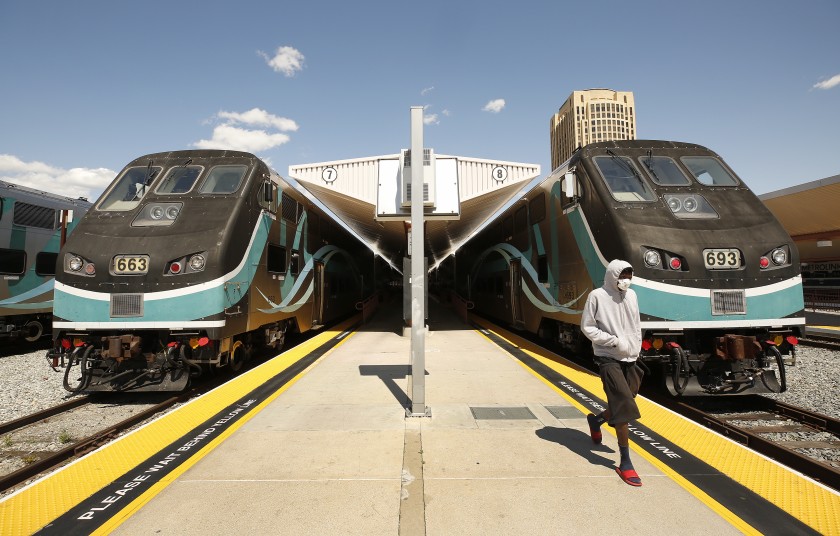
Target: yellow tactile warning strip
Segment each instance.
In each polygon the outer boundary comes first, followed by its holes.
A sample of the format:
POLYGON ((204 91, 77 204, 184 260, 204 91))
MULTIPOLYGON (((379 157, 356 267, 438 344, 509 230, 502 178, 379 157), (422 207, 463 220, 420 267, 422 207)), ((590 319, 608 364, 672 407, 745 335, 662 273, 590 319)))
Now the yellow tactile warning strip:
MULTIPOLYGON (((261 385, 268 379, 291 367, 298 361, 352 326, 359 319, 353 318, 311 339, 158 419, 17 492, 0 501, 0 534, 5 536, 33 534, 98 491, 163 449, 261 385)), ((266 400, 253 408, 233 427, 206 445, 178 469, 140 496, 130 497, 132 487, 125 486, 125 492, 121 497, 132 501, 119 515, 100 529, 103 533, 114 528, 183 472, 212 450, 234 431, 295 382, 306 371, 303 371, 266 400)))
MULTIPOLYGON (((640 396, 638 403, 642 416, 638 422, 655 431, 673 443, 822 534, 840 534, 840 494, 816 482, 790 470, 720 435, 706 429, 640 396)), ((473 320, 541 363, 603 400, 605 397, 599 377, 505 330, 479 319, 473 320)), ((664 464, 631 442, 633 450, 643 456, 744 532, 755 533, 753 528, 664 464)), ((542 379, 584 413, 589 411, 585 406, 550 382, 542 379)))

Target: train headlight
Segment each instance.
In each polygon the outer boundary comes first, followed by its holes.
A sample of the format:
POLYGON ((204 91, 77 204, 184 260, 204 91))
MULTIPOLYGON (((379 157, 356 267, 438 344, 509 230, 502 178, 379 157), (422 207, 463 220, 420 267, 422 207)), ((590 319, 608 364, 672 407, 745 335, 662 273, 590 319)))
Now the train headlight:
POLYGON ((74 256, 69 259, 68 265, 71 270, 77 272, 81 270, 84 264, 83 260, 79 256, 74 256))
POLYGON ((204 256, 200 254, 196 254, 190 258, 189 263, 190 268, 194 271, 199 271, 203 270, 206 264, 206 260, 204 256))
POLYGON ((787 254, 785 250, 781 248, 777 248, 772 252, 771 256, 773 263, 779 266, 787 263, 787 254))
POLYGON ((95 266, 93 263, 87 263, 84 267, 84 271, 87 275, 91 276, 95 275, 96 271, 95 266))
POLYGON ((676 197, 669 197, 666 202, 673 213, 679 212, 682 208, 682 203, 680 199, 676 197))
POLYGON ((684 209, 688 212, 694 212, 698 209, 698 204, 697 200, 693 197, 686 197, 683 202, 684 209))
POLYGON ((647 266, 651 267, 655 267, 660 265, 661 261, 660 255, 657 251, 653 250, 647 250, 644 255, 644 261, 647 266))
POLYGON ((167 208, 165 212, 167 218, 171 220, 174 220, 178 216, 180 207, 176 205, 172 205, 168 207, 167 208))
POLYGON ((164 215, 164 211, 163 207, 159 206, 153 206, 150 210, 150 217, 155 220, 160 220, 164 215))

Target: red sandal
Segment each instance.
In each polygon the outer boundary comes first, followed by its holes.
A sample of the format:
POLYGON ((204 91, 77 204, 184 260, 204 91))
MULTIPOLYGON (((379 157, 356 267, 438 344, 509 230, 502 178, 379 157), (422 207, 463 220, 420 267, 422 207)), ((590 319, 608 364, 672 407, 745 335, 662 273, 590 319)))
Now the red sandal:
POLYGON ((589 424, 590 429, 590 433, 593 443, 598 444, 602 444, 602 434, 600 426, 593 426, 592 420, 596 417, 592 414, 587 415, 587 420, 589 424))
POLYGON ((634 469, 631 469, 623 471, 618 468, 614 468, 616 472, 623 481, 629 485, 637 487, 643 486, 641 480, 639 476, 634 469))

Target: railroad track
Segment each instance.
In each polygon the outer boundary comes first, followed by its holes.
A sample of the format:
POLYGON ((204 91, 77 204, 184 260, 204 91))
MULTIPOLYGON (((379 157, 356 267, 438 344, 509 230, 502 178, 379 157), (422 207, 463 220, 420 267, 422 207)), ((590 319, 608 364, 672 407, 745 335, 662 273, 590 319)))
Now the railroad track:
POLYGON ((758 395, 739 396, 736 400, 719 401, 705 397, 701 400, 683 400, 670 398, 662 395, 647 395, 653 400, 721 434, 820 482, 836 490, 840 490, 840 468, 802 453, 798 449, 825 449, 840 454, 840 419, 835 418, 758 395), (722 402, 729 407, 708 409, 709 405, 722 402))
MULTIPOLYGON (((8 474, 0 476, 0 494, 17 485, 43 473, 49 472, 70 459, 79 457, 108 443, 116 438, 124 431, 155 416, 175 404, 186 400, 206 391, 207 387, 203 385, 166 399, 117 423, 111 424, 80 440, 72 441, 65 447, 57 451, 33 451, 27 457, 27 465, 8 474)), ((63 404, 11 421, 0 426, 0 433, 9 434, 67 412, 74 411, 102 400, 102 397, 81 397, 63 404)))

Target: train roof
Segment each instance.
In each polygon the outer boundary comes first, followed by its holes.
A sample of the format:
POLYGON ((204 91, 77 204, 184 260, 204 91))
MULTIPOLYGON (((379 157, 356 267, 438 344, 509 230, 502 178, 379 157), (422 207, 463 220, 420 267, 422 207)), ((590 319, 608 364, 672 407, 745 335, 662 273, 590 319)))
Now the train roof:
POLYGON ((77 207, 87 209, 91 207, 93 203, 84 198, 74 198, 32 188, 0 180, 0 197, 10 197, 27 202, 36 202, 42 205, 57 209, 73 207, 77 207))

